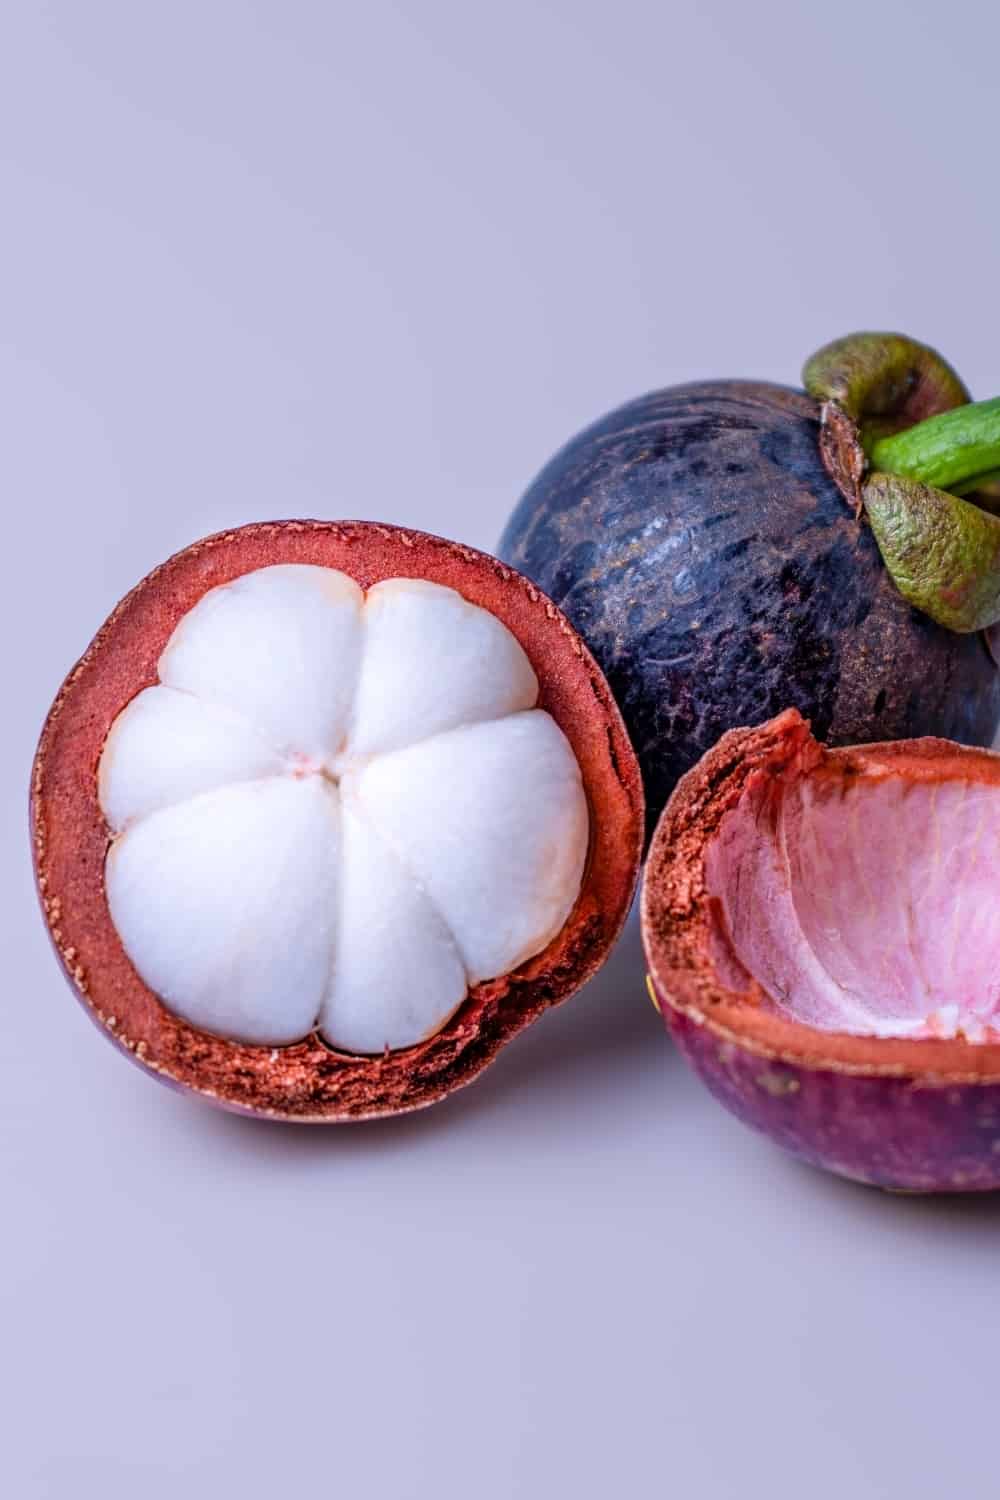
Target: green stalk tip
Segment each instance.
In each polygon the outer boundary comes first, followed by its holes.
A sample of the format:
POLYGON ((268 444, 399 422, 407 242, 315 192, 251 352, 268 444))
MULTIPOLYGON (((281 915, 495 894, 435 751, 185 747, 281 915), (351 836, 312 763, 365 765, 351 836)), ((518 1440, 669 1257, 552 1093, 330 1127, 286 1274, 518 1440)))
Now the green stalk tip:
POLYGON ((911 479, 944 491, 974 490, 1000 467, 1000 397, 937 414, 905 430, 866 445, 872 470, 911 479))

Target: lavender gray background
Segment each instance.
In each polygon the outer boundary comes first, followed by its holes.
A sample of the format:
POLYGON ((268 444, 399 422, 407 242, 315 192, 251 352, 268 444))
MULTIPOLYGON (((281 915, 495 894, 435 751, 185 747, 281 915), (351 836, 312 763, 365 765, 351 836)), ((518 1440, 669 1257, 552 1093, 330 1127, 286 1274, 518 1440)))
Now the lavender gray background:
POLYGON ((513 1046, 480 1084, 420 1118, 348 1131, 296 1132, 229 1119, 160 1089, 122 1061, 77 1010, 48 952, 27 875, 24 797, 34 738, 59 679, 120 595, 156 562, 199 535, 253 518, 300 515, 383 517, 491 545, 514 498, 556 445, 608 406, 663 382, 728 373, 792 380, 813 345, 856 326, 899 326, 942 346, 981 396, 997 391, 997 7, 983 2, 592 4, 581 0, 300 3, 291 0, 9 0, 0 10, 0 507, 4 513, 2 811, 3 1013, 0 1046, 0 1490, 14 1500, 340 1494, 366 1500, 755 1496, 908 1500, 995 1496, 1000 1203, 895 1199, 826 1179, 786 1159, 719 1111, 681 1067, 645 999, 634 929, 596 984, 513 1046))

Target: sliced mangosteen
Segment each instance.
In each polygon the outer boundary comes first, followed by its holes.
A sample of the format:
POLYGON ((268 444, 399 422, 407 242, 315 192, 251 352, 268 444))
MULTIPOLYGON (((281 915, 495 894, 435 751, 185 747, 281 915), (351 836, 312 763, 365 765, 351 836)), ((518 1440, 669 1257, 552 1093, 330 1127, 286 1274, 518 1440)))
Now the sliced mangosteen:
POLYGON ((732 726, 765 721, 787 705, 799 708, 826 742, 841 744, 932 734, 987 746, 1000 722, 1000 675, 980 630, 1000 617, 1000 520, 987 513, 1000 503, 1000 413, 995 402, 971 407, 964 383, 937 353, 898 334, 858 334, 825 347, 806 364, 804 392, 762 382, 722 380, 691 383, 644 396, 607 415, 578 435, 545 466, 515 510, 500 541, 500 555, 534 580, 559 604, 590 645, 618 699, 643 769, 650 832, 677 779, 732 726))
POLYGON ((1000 847, 1000 755, 933 738, 829 750, 816 741, 798 712, 791 709, 759 728, 732 730, 681 780, 661 819, 650 849, 642 897, 642 928, 653 997, 686 1058, 716 1096, 741 1119, 805 1160, 852 1178, 890 1188, 929 1191, 968 1191, 1000 1188, 1000 911, 994 896, 1000 847))
POLYGON ((643 819, 640 775, 615 703, 591 656, 558 610, 527 581, 488 556, 437 538, 372 524, 282 522, 249 526, 192 545, 152 573, 119 605, 61 688, 42 732, 32 785, 36 872, 47 923, 66 972, 90 1013, 145 1069, 219 1103, 249 1112, 293 1120, 339 1120, 388 1114, 428 1104, 475 1076, 522 1027, 577 988, 603 960, 627 913, 637 876, 643 819))

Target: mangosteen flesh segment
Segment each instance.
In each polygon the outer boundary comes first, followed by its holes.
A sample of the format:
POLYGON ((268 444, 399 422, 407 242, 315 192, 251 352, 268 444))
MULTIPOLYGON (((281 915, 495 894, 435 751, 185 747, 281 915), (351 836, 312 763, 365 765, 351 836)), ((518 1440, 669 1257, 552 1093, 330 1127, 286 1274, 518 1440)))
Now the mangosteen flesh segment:
POLYGON ((655 1000, 683 1053, 712 1090, 737 1116, 805 1159, 844 1175, 891 1188, 952 1191, 1000 1188, 1000 924, 993 895, 1000 836, 1000 756, 934 739, 829 750, 818 744, 797 712, 789 711, 761 728, 732 731, 680 782, 660 822, 649 853, 642 899, 643 936, 655 1000))
POLYGON ((588 642, 617 697, 643 769, 650 831, 677 779, 733 725, 760 723, 792 704, 810 719, 819 738, 835 745, 934 734, 973 744, 990 744, 1000 719, 1000 677, 981 636, 953 634, 908 605, 893 583, 869 527, 859 523, 820 457, 820 408, 805 394, 770 384, 728 381, 689 384, 648 395, 615 411, 576 437, 544 468, 516 509, 500 542, 501 555, 553 597, 588 642))
POLYGON ((441 1030, 475 985, 509 972, 543 949, 564 925, 579 895, 588 847, 588 811, 579 768, 565 735, 538 703, 539 683, 524 651, 506 625, 450 588, 413 578, 389 578, 365 592, 342 571, 292 563, 263 567, 207 592, 176 626, 159 660, 158 681, 130 701, 111 727, 99 765, 99 801, 111 833, 104 878, 112 920, 135 970, 169 1009, 199 1029, 242 1042, 278 1046, 298 1042, 316 1029, 331 1047, 361 1054, 408 1047, 441 1030))

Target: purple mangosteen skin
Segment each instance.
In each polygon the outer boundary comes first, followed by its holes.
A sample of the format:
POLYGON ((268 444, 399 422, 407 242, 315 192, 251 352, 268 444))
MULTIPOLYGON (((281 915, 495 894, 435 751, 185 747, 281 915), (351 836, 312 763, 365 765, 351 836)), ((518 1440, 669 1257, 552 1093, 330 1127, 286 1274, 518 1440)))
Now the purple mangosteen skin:
POLYGON ((905 1076, 875 1076, 782 1062, 756 1053, 673 1009, 665 999, 660 999, 663 1017, 680 1051, 711 1092, 736 1117, 804 1161, 849 1179, 890 1190, 935 1193, 979 1192, 1000 1189, 1000 1084, 987 1082, 930 1083, 905 1076))
POLYGON ((935 734, 973 745, 990 745, 1000 719, 1000 675, 981 635, 954 635, 906 604, 886 570, 870 527, 859 523, 820 457, 820 407, 806 394, 763 382, 708 380, 654 392, 617 409, 578 435, 548 462, 514 510, 500 541, 498 555, 534 581, 563 610, 594 652, 615 695, 643 769, 649 835, 676 782, 731 726, 763 722, 792 705, 811 721, 816 737, 834 746, 935 734))

